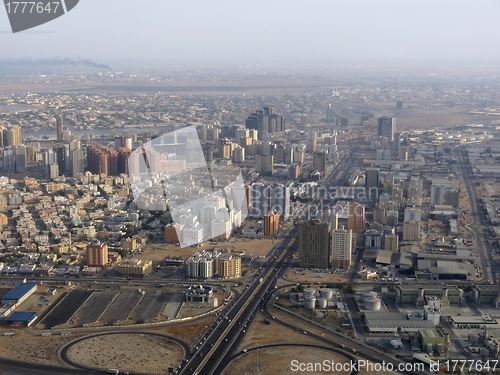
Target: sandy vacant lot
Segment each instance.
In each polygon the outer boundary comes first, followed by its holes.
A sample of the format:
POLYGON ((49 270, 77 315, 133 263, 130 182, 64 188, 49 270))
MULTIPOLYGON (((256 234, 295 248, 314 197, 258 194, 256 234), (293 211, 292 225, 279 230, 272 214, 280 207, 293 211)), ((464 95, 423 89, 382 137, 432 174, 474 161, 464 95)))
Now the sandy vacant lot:
POLYGON ((228 242, 226 243, 218 243, 214 245, 210 242, 204 242, 201 247, 193 247, 181 248, 177 245, 169 244, 168 246, 160 245, 150 245, 146 247, 142 254, 135 255, 134 258, 157 261, 163 260, 167 256, 188 258, 198 251, 203 250, 210 250, 215 248, 220 249, 226 249, 237 251, 242 251, 245 256, 251 255, 256 256, 265 256, 273 246, 279 243, 279 240, 275 240, 274 245, 272 240, 268 239, 262 239, 248 240, 240 240, 235 243, 228 242))
POLYGON ((167 373, 169 367, 175 367, 182 359, 184 354, 182 348, 176 343, 172 341, 158 336, 143 334, 124 333, 122 334, 115 334, 93 337, 78 343, 68 350, 68 356, 71 360, 87 366, 98 368, 117 368, 124 371, 133 371, 159 374, 163 374, 167 373))
POLYGON ((314 272, 310 270, 304 270, 297 274, 295 274, 294 270, 289 270, 285 276, 285 280, 294 282, 307 283, 342 283, 348 280, 349 274, 340 274, 318 273, 314 272), (324 276, 322 278, 318 277, 320 275, 324 276))
MULTIPOLYGON (((322 362, 326 360, 344 363, 346 359, 330 351, 321 349, 306 347, 275 347, 273 348, 267 348, 256 351, 250 352, 240 357, 228 366, 222 374, 224 375, 243 374, 251 375, 264 374, 280 374, 278 375, 304 373, 302 372, 292 371, 291 360, 296 360, 303 363, 316 362, 322 362), (259 364, 259 371, 257 371, 257 356, 259 364)), ((331 374, 332 372, 323 372, 306 372, 309 374, 331 374)), ((335 371, 335 373, 340 375, 350 373, 347 371, 343 371, 339 372, 335 371)))

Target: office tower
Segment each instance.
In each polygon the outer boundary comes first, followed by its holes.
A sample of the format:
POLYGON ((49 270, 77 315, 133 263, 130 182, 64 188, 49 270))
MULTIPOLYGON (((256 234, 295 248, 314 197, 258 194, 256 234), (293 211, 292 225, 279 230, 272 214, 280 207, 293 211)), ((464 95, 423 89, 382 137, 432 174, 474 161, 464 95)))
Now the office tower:
POLYGON ((348 118, 346 117, 340 117, 340 126, 343 127, 348 127, 348 118))
POLYGON ((273 237, 276 233, 278 231, 279 225, 280 213, 278 212, 274 212, 276 213, 270 213, 264 216, 264 237, 273 237))
POLYGON ((350 269, 351 263, 352 241, 352 231, 342 228, 333 230, 331 236, 332 236, 331 243, 332 241, 331 249, 332 247, 331 264, 332 268, 350 269))
POLYGON ((404 221, 405 223, 410 222, 420 222, 421 220, 421 211, 419 208, 415 207, 406 207, 404 213, 404 221))
POLYGON ((358 203, 354 203, 348 207, 348 229, 355 233, 359 234, 363 232, 365 228, 365 207, 358 203))
POLYGON ((22 142, 22 130, 20 126, 18 125, 12 125, 11 127, 7 128, 4 132, 4 146, 13 146, 20 145, 22 142))
POLYGON ((87 266, 92 267, 99 267, 103 268, 107 266, 108 262, 108 252, 106 244, 96 243, 98 244, 93 244, 87 245, 86 250, 86 260, 87 266))
POLYGON ((51 165, 56 164, 57 166, 57 156, 55 152, 53 150, 49 149, 43 149, 42 152, 42 164, 44 173, 44 177, 47 179, 51 178, 51 165))
POLYGON ((16 173, 24 173, 26 172, 27 164, 27 150, 26 146, 22 145, 17 145, 19 146, 15 146, 15 165, 16 173))
POLYGON ((264 175, 268 174, 272 174, 274 170, 274 157, 271 155, 257 155, 255 159, 255 172, 260 173, 264 175))
POLYGON ((57 163, 56 163, 49 165, 49 174, 47 178, 49 178, 52 180, 57 179, 55 178, 59 177, 59 167, 57 163))
POLYGON ((394 138, 392 142, 392 154, 393 158, 398 159, 399 159, 401 151, 401 133, 399 132, 395 132, 394 134, 394 138))
POLYGON ((399 214, 398 211, 392 210, 386 212, 386 221, 385 225, 389 226, 390 227, 397 227, 398 225, 398 218, 399 214))
POLYGON ((365 250, 380 250, 382 247, 382 234, 376 230, 367 230, 365 233, 365 250))
POLYGON ((327 117, 326 119, 328 123, 333 123, 335 121, 333 109, 332 110, 331 105, 328 105, 327 112, 327 117))
POLYGON ((386 220, 387 206, 384 204, 377 204, 374 206, 373 213, 373 222, 376 222, 381 224, 384 225, 386 224, 386 220))
POLYGON ((129 150, 132 150, 132 137, 130 136, 118 136, 120 137, 115 137, 114 142, 114 148, 115 150, 119 150, 121 148, 125 148, 129 150))
POLYGON ((224 159, 230 159, 231 157, 231 145, 229 144, 223 144, 219 146, 219 158, 224 159))
POLYGON ((280 163, 284 163, 285 159, 285 146, 282 144, 276 148, 276 153, 275 162, 280 163))
POLYGON ((57 140, 58 142, 62 142, 63 140, 63 132, 64 130, 63 125, 63 121, 62 114, 59 113, 56 117, 56 128, 57 140))
POLYGON ((59 169, 59 173, 63 174, 64 173, 66 172, 66 156, 65 147, 63 146, 59 146, 56 148, 57 162, 59 169))
POLYGON ((250 136, 250 130, 245 128, 236 128, 234 132, 235 136, 234 137, 235 141, 238 142, 242 139, 240 138, 249 138, 250 136))
POLYGON ((445 196, 446 192, 446 188, 444 186, 440 185, 432 185, 431 187, 430 202, 431 205, 443 205, 445 196))
POLYGON ((409 222, 403 224, 403 241, 408 241, 415 242, 420 240, 420 223, 418 222, 409 222))
POLYGON ((329 223, 322 223, 319 221, 312 221, 308 222, 300 223, 299 228, 299 256, 302 267, 313 267, 326 269, 330 267, 331 254, 330 231, 330 227, 329 223))
POLYGON ((396 119, 390 117, 384 116, 377 119, 377 136, 381 137, 385 137, 390 141, 392 142, 393 140, 394 133, 396 129, 396 119))
POLYGON ((292 146, 288 145, 285 147, 284 154, 284 163, 288 165, 294 163, 294 150, 292 146))
POLYGON ((403 109, 403 101, 400 100, 396 102, 396 109, 399 110, 403 109))
POLYGON ((459 204, 459 199, 460 193, 459 195, 459 190, 447 190, 445 194, 444 200, 444 204, 446 205, 450 205, 454 207, 457 207, 459 204))
POLYGON ((384 237, 384 250, 394 252, 398 252, 399 250, 399 238, 397 235, 393 234, 386 234, 384 237))
POLYGON ((368 169, 366 172, 365 186, 368 188, 377 188, 379 187, 380 179, 380 170, 378 169, 368 169))
POLYGON ((327 153, 323 152, 314 152, 313 166, 314 170, 316 170, 321 173, 323 173, 327 171, 327 153))
POLYGON ((15 150, 12 148, 5 148, 3 151, 3 170, 6 172, 10 173, 14 173, 16 168, 15 161, 15 150))
POLYGON ((293 164, 288 167, 288 179, 290 180, 294 180, 299 178, 300 174, 300 168, 298 165, 294 164, 293 164))
POLYGON ((70 171, 72 176, 75 177, 79 174, 83 174, 85 165, 84 166, 85 161, 84 150, 80 149, 75 149, 72 154, 71 167, 71 171, 70 171))
POLYGON ((252 216, 261 218, 270 212, 280 212, 280 215, 283 215, 285 220, 287 219, 290 212, 290 187, 281 185, 272 185, 256 183, 256 184, 251 185, 250 196, 250 201, 252 216))
POLYGON ((262 109, 264 110, 259 110, 252 114, 248 116, 245 123, 245 127, 248 129, 252 129, 257 130, 258 139, 265 139, 266 134, 272 134, 277 133, 284 132, 286 128, 285 121, 284 117, 275 113, 273 108, 267 106, 262 109))
POLYGON ((237 147, 233 152, 233 158, 232 158, 234 163, 241 163, 245 161, 245 149, 241 147, 237 147))

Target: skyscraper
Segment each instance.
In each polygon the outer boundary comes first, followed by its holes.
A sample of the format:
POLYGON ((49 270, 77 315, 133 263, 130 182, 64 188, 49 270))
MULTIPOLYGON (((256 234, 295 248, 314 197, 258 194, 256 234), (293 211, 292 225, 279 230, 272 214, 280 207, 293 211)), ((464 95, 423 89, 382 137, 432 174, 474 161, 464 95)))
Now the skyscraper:
POLYGON ((84 173, 84 162, 85 160, 84 155, 84 151, 81 149, 77 149, 72 152, 71 168, 71 175, 74 177, 80 174, 84 173))
POLYGON ((331 105, 328 105, 327 112, 327 119, 326 117, 327 122, 331 123, 335 122, 334 113, 332 107, 331 109, 331 105))
POLYGON ((377 188, 379 187, 380 175, 380 170, 378 169, 368 169, 366 172, 365 186, 368 188, 377 188))
POLYGON ((26 172, 27 164, 27 151, 26 146, 22 145, 19 145, 15 147, 15 168, 17 173, 22 173, 26 172))
POLYGON ((257 134, 259 139, 265 139, 265 134, 271 134, 280 132, 284 132, 286 128, 285 121, 284 117, 275 113, 272 107, 267 106, 262 109, 264 110, 259 110, 252 114, 247 117, 245 124, 246 129, 253 129, 257 130, 257 134))
POLYGON ((91 244, 86 247, 86 254, 87 266, 92 267, 100 267, 105 268, 108 262, 108 256, 107 245, 99 243, 100 244, 91 244))
POLYGON ((332 240, 331 238, 332 245, 331 268, 339 268, 346 269, 350 268, 351 263, 352 241, 352 231, 343 228, 332 230, 332 240))
POLYGON ((393 136, 396 129, 396 119, 386 116, 384 116, 377 119, 377 136, 384 137, 388 138, 389 142, 393 140, 393 136))
POLYGON ((321 173, 322 173, 326 172, 327 168, 327 162, 326 164, 327 158, 327 153, 323 152, 314 152, 313 167, 316 170, 321 173))
POLYGON ((57 140, 58 142, 62 142, 64 139, 64 131, 62 114, 60 112, 56 117, 56 128, 57 140))
POLYGON ((4 146, 14 146, 18 145, 22 143, 22 131, 20 126, 18 125, 12 125, 12 126, 4 131, 4 146))
POLYGON ((330 268, 331 253, 330 238, 330 223, 322 223, 319 221, 302 222, 299 226, 299 255, 302 267, 330 268))
POLYGON ((359 203, 355 203, 348 207, 348 229, 355 233, 359 234, 363 232, 365 228, 366 223, 365 222, 365 207, 359 203))

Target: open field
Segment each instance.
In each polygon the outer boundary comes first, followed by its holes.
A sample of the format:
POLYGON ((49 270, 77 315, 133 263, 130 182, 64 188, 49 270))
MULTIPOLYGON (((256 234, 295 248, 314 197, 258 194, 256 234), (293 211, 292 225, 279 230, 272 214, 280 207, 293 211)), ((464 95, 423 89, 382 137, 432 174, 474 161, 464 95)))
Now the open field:
POLYGON ((132 333, 104 335, 90 338, 79 342, 69 349, 68 354, 69 359, 87 366, 98 368, 117 368, 121 371, 130 371, 154 374, 163 374, 167 373, 169 367, 175 367, 182 359, 184 354, 182 349, 177 343, 162 337, 152 335, 132 333))
POLYGON ((285 277, 286 281, 290 281, 300 283, 341 283, 347 281, 349 274, 340 274, 318 273, 314 272, 310 270, 304 270, 297 274, 293 270, 289 270, 285 277), (324 276, 321 278, 317 277, 320 275, 324 276))
POLYGON ((46 328, 52 328, 62 324, 66 323, 71 317, 90 296, 94 292, 90 291, 74 289, 69 292, 48 314, 41 322, 46 328))
POLYGON ((167 256, 188 258, 198 251, 202 250, 219 249, 230 249, 236 251, 242 251, 245 256, 253 255, 254 256, 266 256, 272 247, 280 242, 279 240, 275 240, 274 245, 270 239, 260 239, 248 240, 240 240, 235 243, 228 242, 226 243, 218 243, 214 245, 210 242, 205 242, 199 247, 193 247, 181 248, 177 245, 171 244, 167 246, 163 245, 149 245, 144 249, 142 254, 136 254, 134 258, 146 260, 161 261, 167 256))

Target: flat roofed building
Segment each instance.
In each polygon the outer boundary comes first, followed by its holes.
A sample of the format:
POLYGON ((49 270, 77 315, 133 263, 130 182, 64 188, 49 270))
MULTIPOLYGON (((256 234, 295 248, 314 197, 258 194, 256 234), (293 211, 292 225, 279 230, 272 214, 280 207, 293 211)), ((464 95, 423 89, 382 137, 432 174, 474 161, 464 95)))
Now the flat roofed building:
POLYGON ((221 254, 216 259, 216 266, 217 270, 216 272, 219 277, 226 278, 233 278, 241 276, 241 258, 237 257, 227 254, 221 254))
POLYGON ((322 223, 318 220, 305 223, 300 223, 299 228, 299 255, 302 267, 329 268, 331 258, 330 235, 330 223, 322 223))
POLYGON ((454 328, 477 329, 484 329, 490 326, 497 325, 497 321, 489 314, 483 315, 454 315, 450 316, 450 322, 454 328))
POLYGON ((429 328, 427 329, 419 329, 417 335, 418 340, 421 346, 422 350, 426 350, 429 346, 434 350, 440 349, 444 350, 446 346, 448 341, 448 336, 442 331, 437 329, 429 328))
POLYGON ((431 320, 415 319, 411 319, 408 314, 401 312, 395 312, 377 311, 373 312, 369 311, 364 311, 367 326, 370 332, 382 332, 386 333, 405 332, 416 332, 420 329, 434 328, 434 324, 431 320))
POLYGON ((120 274, 125 275, 146 275, 152 272, 152 260, 145 261, 138 259, 131 259, 125 261, 118 266, 118 270, 120 274))

